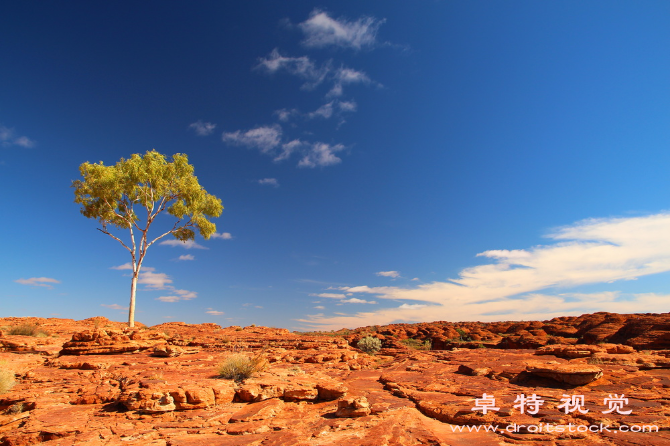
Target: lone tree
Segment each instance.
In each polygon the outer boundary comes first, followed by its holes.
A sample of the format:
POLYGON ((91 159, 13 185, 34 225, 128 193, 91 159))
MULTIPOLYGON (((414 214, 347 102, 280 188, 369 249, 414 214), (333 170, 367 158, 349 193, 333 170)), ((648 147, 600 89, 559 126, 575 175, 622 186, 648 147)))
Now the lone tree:
POLYGON ((164 156, 153 149, 144 155, 133 154, 129 160, 122 159, 114 166, 104 166, 101 160, 98 164, 84 163, 78 167, 84 180, 74 180, 72 186, 75 190, 75 202, 82 205, 81 212, 85 217, 97 219, 103 227, 97 229, 118 241, 132 256, 132 276, 128 322, 130 327, 134 327, 136 289, 139 275, 148 247, 170 233, 178 240, 185 242, 195 238, 195 228, 207 240, 216 230, 216 226, 206 217, 219 217, 223 208, 220 199, 208 193, 201 187, 185 154, 174 154, 170 163, 164 156), (147 237, 149 228, 159 214, 165 210, 177 219, 172 229, 150 241, 147 237), (131 248, 107 229, 109 225, 130 231, 131 248), (146 210, 146 218, 143 223, 135 212, 136 205, 141 210, 143 206, 146 210), (135 229, 139 238, 139 245, 135 237, 135 229))

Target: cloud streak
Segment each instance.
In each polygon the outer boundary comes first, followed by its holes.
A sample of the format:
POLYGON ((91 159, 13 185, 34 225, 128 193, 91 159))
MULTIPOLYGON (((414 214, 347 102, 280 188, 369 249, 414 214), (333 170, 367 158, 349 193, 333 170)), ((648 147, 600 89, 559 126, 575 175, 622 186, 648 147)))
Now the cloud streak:
POLYGON ((597 311, 630 312, 670 311, 670 301, 666 295, 650 293, 625 295, 618 292, 582 293, 569 292, 571 287, 625 280, 633 280, 639 277, 670 271, 670 214, 663 213, 644 217, 595 219, 586 220, 554 230, 547 236, 554 243, 516 250, 488 250, 477 255, 493 261, 486 264, 463 269, 457 278, 446 281, 423 284, 413 288, 356 286, 338 288, 344 293, 356 295, 373 295, 378 299, 415 302, 376 311, 336 317, 313 316, 300 321, 314 327, 328 329, 390 323, 395 321, 468 320, 488 321, 545 319, 561 315, 580 314, 597 311), (555 288, 557 293, 542 291, 555 288))
POLYGON ((376 45, 376 35, 379 28, 385 21, 369 17, 364 17, 354 21, 349 21, 345 19, 336 20, 329 16, 327 13, 315 8, 306 21, 298 25, 306 37, 301 43, 305 46, 319 48, 330 46, 359 50, 363 48, 370 48, 376 45))
POLYGON ((14 281, 15 282, 24 285, 39 287, 43 287, 51 289, 54 287, 50 284, 57 284, 61 282, 53 278, 41 277, 32 277, 34 278, 25 279, 21 278, 14 281))
POLYGON ((194 129, 198 136, 205 136, 209 135, 213 132, 217 125, 209 122, 203 122, 200 120, 189 125, 189 128, 194 129))
POLYGON ((25 136, 17 136, 13 128, 10 128, 0 125, 0 144, 4 147, 18 146, 25 148, 31 148, 36 145, 35 141, 25 136))

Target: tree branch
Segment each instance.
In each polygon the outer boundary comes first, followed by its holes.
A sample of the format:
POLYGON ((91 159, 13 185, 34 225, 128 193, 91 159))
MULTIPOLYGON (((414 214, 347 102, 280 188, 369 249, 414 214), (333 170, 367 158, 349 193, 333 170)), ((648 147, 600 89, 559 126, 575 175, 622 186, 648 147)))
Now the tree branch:
MULTIPOLYGON (((169 231, 159 236, 149 243, 146 247, 147 248, 153 244, 155 242, 169 234, 173 233, 176 229, 180 229, 177 226, 181 220, 179 220, 174 224, 173 228, 169 231)), ((183 226, 184 227, 191 224, 190 220, 188 223, 183 226)))
POLYGON ((95 228, 97 229, 105 234, 109 235, 111 237, 116 240, 125 248, 130 252, 133 258, 133 263, 135 259, 135 255, 134 253, 128 246, 124 244, 122 240, 115 236, 110 233, 105 229, 95 228))

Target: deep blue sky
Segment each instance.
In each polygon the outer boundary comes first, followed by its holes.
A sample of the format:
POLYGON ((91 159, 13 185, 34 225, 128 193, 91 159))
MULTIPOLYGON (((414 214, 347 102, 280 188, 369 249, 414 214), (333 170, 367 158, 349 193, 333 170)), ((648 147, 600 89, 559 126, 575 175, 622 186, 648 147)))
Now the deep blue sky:
MULTIPOLYGON (((99 315, 126 320, 130 283, 127 270, 115 269, 130 261, 130 254, 79 213, 70 185, 83 161, 111 163, 153 149, 167 155, 187 153, 203 188, 223 200, 224 212, 216 221, 219 238, 195 241, 203 248, 154 244, 149 250, 137 303, 137 320, 151 325, 170 320, 328 329, 398 321, 540 319, 595 311, 670 312, 670 190, 670 3, 662 1, 368 2, 349 1, 299 2, 23 2, 7 2, 0 7, 0 185, 3 189, 0 315, 84 318, 99 315)), ((171 221, 167 216, 157 223, 154 234, 171 221)))

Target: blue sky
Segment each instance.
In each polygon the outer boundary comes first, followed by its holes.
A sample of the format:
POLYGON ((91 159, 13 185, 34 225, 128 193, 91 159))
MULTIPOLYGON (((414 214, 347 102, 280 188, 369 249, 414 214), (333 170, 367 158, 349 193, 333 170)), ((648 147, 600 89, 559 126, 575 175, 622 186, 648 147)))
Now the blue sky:
MULTIPOLYGON (((202 186, 224 202, 215 238, 189 244, 159 243, 149 248, 137 297, 136 320, 152 325, 167 321, 332 329, 384 323, 442 320, 530 320, 598 311, 670 312, 670 199, 668 167, 670 160, 670 4, 662 1, 368 2, 347 1, 327 2, 37 2, 6 2, 0 11, 0 182, 4 193, 0 315, 84 318, 100 315, 126 321, 130 285, 128 252, 79 213, 70 185, 84 161, 114 164, 121 158, 155 149, 164 154, 186 153, 202 186)), ((172 222, 167 216, 156 223, 155 234, 172 222)))

